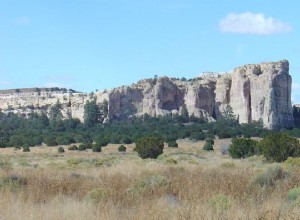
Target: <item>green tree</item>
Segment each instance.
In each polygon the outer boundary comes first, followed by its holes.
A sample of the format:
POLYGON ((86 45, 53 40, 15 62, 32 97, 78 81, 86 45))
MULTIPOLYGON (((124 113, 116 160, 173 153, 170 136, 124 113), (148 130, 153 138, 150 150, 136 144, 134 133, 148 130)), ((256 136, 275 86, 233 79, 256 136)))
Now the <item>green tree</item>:
POLYGON ((96 100, 92 100, 94 101, 87 101, 84 107, 84 123, 86 127, 93 127, 93 126, 101 121, 101 115, 99 106, 96 104, 96 100))
POLYGON ((233 126, 238 124, 238 120, 236 115, 235 115, 231 106, 232 105, 227 105, 225 109, 222 114, 222 117, 228 125, 233 126))
POLYGON ((64 153, 65 151, 63 147, 59 147, 58 149, 58 153, 64 153))
POLYGON ((214 151, 213 144, 214 146, 214 140, 211 138, 207 138, 204 147, 203 145, 203 150, 210 151, 214 151))
POLYGON ((101 145, 97 144, 93 144, 92 147, 92 151, 95 152, 101 152, 102 148, 101 150, 101 145))
POLYGON ((23 152, 30 152, 30 149, 28 145, 24 145, 23 148, 23 152))
POLYGON ((108 115, 109 108, 109 104, 107 100, 105 99, 104 98, 102 105, 103 103, 103 115, 105 119, 108 115))
POLYGON ((144 137, 140 139, 139 138, 136 142, 135 152, 136 150, 138 154, 142 159, 151 158, 156 159, 159 155, 163 153, 164 144, 162 139, 161 139, 157 137, 147 136, 149 137, 144 137))
POLYGON ((120 145, 118 148, 118 151, 121 152, 126 152, 126 147, 124 145, 120 145))
POLYGON ((275 162, 280 162, 284 161, 289 157, 300 157, 300 145, 299 141, 295 138, 285 133, 274 133, 266 136, 259 144, 260 150, 267 160, 275 162))
POLYGON ((258 153, 258 141, 253 140, 248 138, 234 138, 232 139, 232 143, 229 147, 228 152, 229 150, 229 155, 233 158, 245 158, 251 156, 252 156, 257 153, 258 153))
POLYGON ((184 117, 188 118, 189 116, 188 110, 186 104, 183 104, 181 110, 181 115, 184 117))
POLYGON ((49 111, 49 116, 50 120, 62 120, 62 116, 61 109, 62 108, 60 102, 57 100, 56 104, 52 106, 51 107, 49 111))

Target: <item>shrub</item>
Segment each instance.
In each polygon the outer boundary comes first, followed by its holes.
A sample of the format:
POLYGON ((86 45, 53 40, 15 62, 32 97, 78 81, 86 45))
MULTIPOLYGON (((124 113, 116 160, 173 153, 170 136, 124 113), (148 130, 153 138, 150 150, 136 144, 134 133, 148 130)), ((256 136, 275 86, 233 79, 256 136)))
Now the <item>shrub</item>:
POLYGON ((130 193, 136 194, 135 193, 139 194, 148 190, 152 190, 152 191, 159 188, 163 188, 168 186, 169 185, 169 181, 165 176, 157 175, 152 175, 154 176, 150 176, 136 182, 130 186, 127 190, 130 193))
POLYGON ((65 151, 63 147, 59 147, 58 150, 59 153, 64 153, 65 151))
POLYGON ((234 158, 244 158, 252 156, 255 154, 256 154, 258 147, 258 141, 253 140, 246 138, 233 138, 232 140, 232 144, 230 145, 228 150, 231 157, 234 158))
POLYGON ((85 151, 87 149, 86 146, 87 145, 82 144, 80 146, 79 144, 78 150, 81 151, 85 151))
POLYGON ((175 141, 177 140, 173 140, 168 142, 168 147, 178 148, 176 147, 178 147, 178 143, 175 141))
POLYGON ((118 148, 118 151, 121 152, 126 152, 126 147, 124 145, 120 145, 118 148))
POLYGON ((203 148, 203 150, 209 151, 213 151, 214 150, 213 146, 214 144, 214 140, 210 138, 206 139, 206 142, 203 148))
POLYGON ((205 138, 205 134, 202 132, 195 132, 191 133, 191 134, 189 138, 191 140, 196 140, 196 141, 200 140, 204 140, 205 138))
POLYGON ((113 191, 109 188, 95 188, 88 192, 85 198, 87 201, 91 201, 93 203, 99 203, 99 202, 107 200, 111 196, 112 192, 113 191))
POLYGON ((78 158, 72 158, 68 159, 67 163, 71 165, 77 165, 82 162, 82 159, 78 158))
POLYGON ((101 145, 97 144, 93 144, 92 149, 93 152, 101 152, 102 148, 101 150, 101 145))
POLYGON ((251 184, 258 185, 262 186, 260 187, 267 186, 273 186, 277 180, 281 180, 286 178, 289 176, 287 172, 282 169, 279 165, 275 165, 268 167, 266 170, 258 174, 252 179, 251 184))
POLYGON ((215 211, 220 212, 221 212, 230 208, 232 203, 230 199, 226 195, 220 194, 213 196, 208 202, 209 204, 215 211))
POLYGON ((296 201, 300 199, 300 187, 296 187, 298 188, 294 188, 288 191, 287 196, 288 201, 291 202, 296 201))
POLYGON ((95 166, 111 166, 118 163, 118 159, 114 157, 108 157, 110 158, 105 158, 93 160, 95 166))
POLYGON ((137 151, 138 155, 143 159, 149 158, 153 158, 156 159, 159 155, 163 153, 164 144, 162 139, 161 139, 157 137, 152 137, 148 136, 150 137, 145 137, 137 140, 136 143, 135 151, 137 151))
POLYGON ((72 146, 67 149, 70 150, 74 151, 72 150, 78 150, 78 147, 75 145, 72 146))
POLYGON ((10 175, 12 176, 0 177, 0 189, 5 189, 12 190, 12 191, 17 189, 18 188, 22 185, 26 185, 27 184, 27 180, 25 178, 14 175, 10 175))
POLYGON ((284 164, 288 166, 296 167, 300 167, 300 157, 295 158, 289 157, 285 162, 284 160, 284 164))
POLYGON ((84 144, 86 149, 92 149, 93 145, 94 144, 88 143, 86 144, 84 144))
POLYGON ((98 138, 96 141, 96 143, 103 147, 108 145, 109 141, 110 140, 106 137, 104 138, 98 138))
POLYGON ((133 142, 133 140, 128 136, 124 136, 122 139, 122 143, 127 144, 132 144, 133 142))
POLYGON ((23 146, 23 152, 30 152, 30 149, 28 145, 24 145, 26 146, 23 146))
POLYGON ((269 161, 280 162, 284 161, 289 157, 300 157, 300 146, 299 142, 296 138, 292 137, 287 134, 283 133, 276 133, 266 136, 260 143, 260 149, 262 153, 266 158, 269 161))
POLYGON ((54 135, 51 135, 44 137, 44 141, 47 145, 48 146, 57 146, 58 145, 56 141, 56 139, 54 135))

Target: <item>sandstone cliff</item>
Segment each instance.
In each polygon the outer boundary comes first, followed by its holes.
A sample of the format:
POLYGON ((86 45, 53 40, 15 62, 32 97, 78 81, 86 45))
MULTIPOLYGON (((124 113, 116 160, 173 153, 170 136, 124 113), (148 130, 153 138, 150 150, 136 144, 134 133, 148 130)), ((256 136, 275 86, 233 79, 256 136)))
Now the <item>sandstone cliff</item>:
POLYGON ((127 118, 133 115, 140 116, 146 113, 154 117, 159 115, 174 114, 180 114, 182 108, 185 104, 190 115, 202 118, 210 122, 219 117, 228 105, 232 107, 234 112, 238 117, 240 123, 248 123, 254 120, 256 121, 261 119, 267 128, 278 129, 285 127, 294 127, 294 122, 291 101, 291 77, 289 74, 289 64, 287 60, 277 62, 273 62, 249 65, 242 66, 234 69, 231 73, 217 74, 205 74, 187 81, 165 77, 141 80, 134 84, 104 91, 88 94, 56 89, 27 89, 5 90, 0 91, 0 107, 1 111, 6 113, 11 112, 22 115, 27 115, 33 112, 43 112, 48 113, 51 106, 59 102, 62 107, 61 112, 65 118, 69 117, 78 118, 83 121, 84 111, 84 106, 86 102, 95 99, 99 105, 106 100, 108 101, 108 118, 127 118))

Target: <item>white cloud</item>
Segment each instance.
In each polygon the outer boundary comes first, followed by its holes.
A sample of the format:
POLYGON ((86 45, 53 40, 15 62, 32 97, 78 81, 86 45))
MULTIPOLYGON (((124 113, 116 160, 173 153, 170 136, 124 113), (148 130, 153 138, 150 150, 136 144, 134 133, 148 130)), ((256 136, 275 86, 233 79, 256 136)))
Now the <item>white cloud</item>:
POLYGON ((7 81, 0 81, 0 85, 2 86, 9 85, 11 83, 7 81))
POLYGON ((27 17, 24 16, 22 17, 17 18, 16 23, 16 24, 21 25, 30 25, 31 23, 30 19, 27 17))
POLYGON ((221 20, 219 24, 219 27, 222 32, 228 32, 242 34, 248 34, 267 35, 283 33, 292 31, 292 27, 287 23, 285 23, 277 19, 270 17, 265 16, 263 13, 256 13, 246 12, 241 14, 231 13, 221 20))
POLYGON ((61 75, 48 75, 41 78, 41 80, 43 87, 52 88, 50 87, 68 88, 75 88, 76 86, 77 79, 73 76, 67 74, 63 74, 61 75))
POLYGON ((45 83, 43 87, 50 88, 55 87, 57 87, 62 88, 67 86, 62 84, 63 83, 53 82, 49 82, 45 83))

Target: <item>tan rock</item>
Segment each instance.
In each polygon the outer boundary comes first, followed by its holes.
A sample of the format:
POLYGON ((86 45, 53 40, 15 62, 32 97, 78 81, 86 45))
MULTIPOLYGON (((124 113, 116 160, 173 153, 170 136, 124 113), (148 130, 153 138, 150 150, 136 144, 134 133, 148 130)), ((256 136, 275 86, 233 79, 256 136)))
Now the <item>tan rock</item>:
POLYGON ((65 90, 41 89, 26 89, 4 90, 0 91, 0 110, 6 113, 11 112, 21 115, 27 115, 33 112, 41 113, 43 112, 48 113, 51 107, 58 102, 62 105, 61 111, 64 118, 72 117, 78 118, 83 122, 84 112, 84 106, 86 102, 95 99, 97 104, 101 105, 106 99, 108 102, 108 116, 104 121, 106 122, 113 118, 125 118, 132 117, 132 115, 141 116, 146 113, 153 116, 172 114, 173 115, 180 114, 183 104, 186 105, 189 115, 193 115, 204 119, 209 122, 214 121, 222 114, 228 105, 231 105, 234 112, 238 117, 240 123, 247 123, 261 119, 267 128, 278 129, 285 127, 293 127, 294 124, 292 112, 291 97, 291 77, 289 74, 289 63, 285 59, 284 61, 247 65, 236 68, 230 73, 221 74, 207 73, 191 80, 187 81, 182 81, 178 79, 163 77, 156 79, 145 79, 129 86, 123 86, 113 89, 89 94, 79 93, 74 93, 65 90))

